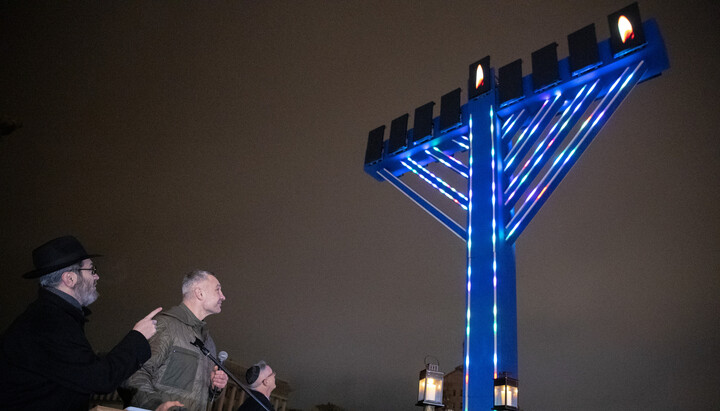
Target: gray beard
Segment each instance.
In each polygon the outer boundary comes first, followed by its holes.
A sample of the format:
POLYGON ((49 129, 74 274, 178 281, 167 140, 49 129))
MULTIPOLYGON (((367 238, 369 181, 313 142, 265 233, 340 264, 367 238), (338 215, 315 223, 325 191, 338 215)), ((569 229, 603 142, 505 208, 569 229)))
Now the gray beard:
POLYGON ((88 281, 84 280, 80 275, 79 280, 75 288, 76 296, 80 304, 84 307, 88 306, 98 299, 99 295, 96 289, 93 288, 93 281, 88 281))

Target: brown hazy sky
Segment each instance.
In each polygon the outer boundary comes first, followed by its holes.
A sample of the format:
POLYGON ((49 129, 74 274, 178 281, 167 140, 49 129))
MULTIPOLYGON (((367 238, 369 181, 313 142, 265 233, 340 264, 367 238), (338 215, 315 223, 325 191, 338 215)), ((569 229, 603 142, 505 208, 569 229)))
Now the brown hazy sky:
MULTIPOLYGON (((218 347, 242 365, 265 359, 294 389, 289 406, 306 410, 315 404, 332 402, 351 410, 415 410, 418 373, 427 354, 437 357, 445 373, 461 363, 464 328, 465 247, 456 237, 386 183, 378 183, 362 171, 367 132, 466 83, 467 65, 489 54, 495 68, 522 57, 528 75, 531 52, 557 41, 561 59, 567 56, 566 35, 594 22, 600 39, 608 38, 607 16, 630 1, 592 1, 408 1, 178 2, 172 1, 0 2, 0 114, 21 121, 24 127, 0 141, 0 267, 5 278, 0 306, 1 330, 34 298, 35 284, 20 278, 31 266, 30 250, 48 239, 72 232, 92 252, 106 254, 98 260, 100 297, 87 330, 95 349, 108 350, 138 319, 157 306, 169 307, 179 302, 181 275, 196 267, 217 272, 227 298, 221 314, 208 318, 218 347)), ((518 318, 521 408, 528 410, 575 409, 594 410, 706 408, 720 402, 720 302, 720 163, 718 82, 720 2, 640 0, 642 18, 656 18, 667 44, 671 67, 659 78, 637 85, 517 242, 518 318)))

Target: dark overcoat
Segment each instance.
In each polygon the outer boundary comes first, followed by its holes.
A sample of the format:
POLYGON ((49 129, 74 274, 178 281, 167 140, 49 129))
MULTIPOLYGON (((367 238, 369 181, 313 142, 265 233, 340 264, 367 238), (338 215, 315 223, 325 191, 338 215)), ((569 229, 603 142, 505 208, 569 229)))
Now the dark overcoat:
POLYGON ((0 340, 0 410, 28 410, 87 411, 91 393, 111 393, 125 379, 134 373, 151 355, 150 347, 144 336, 137 331, 131 331, 103 358, 96 355, 86 337, 84 330, 86 312, 79 309, 48 290, 40 288, 38 298, 10 326, 0 340))
POLYGON ((263 394, 255 390, 251 390, 253 394, 257 399, 261 401, 266 408, 259 404, 257 400, 252 398, 253 397, 248 396, 241 406, 236 411, 265 411, 266 409, 271 411, 275 411, 275 409, 272 405, 267 397, 263 394))

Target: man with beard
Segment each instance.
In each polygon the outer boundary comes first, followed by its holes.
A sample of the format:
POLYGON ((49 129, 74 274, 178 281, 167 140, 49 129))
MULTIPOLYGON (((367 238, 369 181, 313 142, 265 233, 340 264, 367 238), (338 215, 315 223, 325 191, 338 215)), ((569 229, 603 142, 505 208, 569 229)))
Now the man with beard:
POLYGON ((47 242, 33 251, 34 270, 24 274, 23 278, 39 278, 38 298, 14 321, 0 339, 0 407, 4 410, 88 410, 91 393, 109 393, 150 358, 151 352, 148 339, 156 333, 155 322, 152 318, 161 308, 155 310, 135 324, 134 328, 103 358, 96 355, 85 336, 84 327, 89 311, 86 307, 98 298, 96 284, 99 278, 91 258, 99 256, 88 254, 78 240, 71 236, 64 236, 47 242))
POLYGON ((150 341, 152 356, 123 386, 121 393, 126 404, 151 410, 166 401, 177 400, 183 403, 187 411, 204 411, 215 396, 225 387, 228 377, 192 344, 196 339, 200 339, 213 356, 217 355, 215 344, 209 333, 204 320, 208 315, 220 313, 222 303, 225 299, 219 282, 213 273, 202 270, 195 270, 185 276, 182 285, 183 300, 181 304, 157 315, 157 333, 150 341))

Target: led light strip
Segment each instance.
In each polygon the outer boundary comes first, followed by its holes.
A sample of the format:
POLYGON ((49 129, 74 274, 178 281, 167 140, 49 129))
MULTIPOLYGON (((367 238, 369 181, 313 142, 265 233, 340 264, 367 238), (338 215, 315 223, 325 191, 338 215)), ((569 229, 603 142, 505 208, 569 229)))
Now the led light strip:
POLYGON ((418 168, 417 169, 422 171, 433 178, 434 180, 438 182, 458 196, 466 202, 468 201, 468 197, 458 191, 443 180, 408 156, 407 159, 414 165, 418 168))
POLYGON ((426 149, 425 153, 431 156, 450 169, 456 172, 462 176, 467 179, 468 175, 466 171, 467 167, 457 160, 452 157, 445 154, 436 147, 432 147, 437 153, 432 152, 426 149), (457 164, 451 164, 444 159, 450 159, 457 164))
POLYGON ((555 123, 548 134, 536 148, 533 153, 523 166, 519 173, 514 177, 508 186, 506 193, 510 190, 513 190, 509 195, 506 195, 504 204, 507 205, 513 200, 518 191, 533 172, 537 166, 553 145, 557 137, 569 124, 571 115, 572 117, 583 104, 592 94, 599 82, 599 79, 595 82, 579 101, 577 100, 583 95, 586 85, 582 88, 569 107, 561 116, 559 120, 555 123), (513 187, 520 177, 522 176, 514 190, 513 189, 513 187), (562 126, 555 132, 556 127, 562 123, 562 126), (525 173, 525 171, 532 162, 532 166, 525 173), (538 156, 541 149, 542 153, 538 156), (550 142, 546 144, 549 138, 550 142))
POLYGON ((506 121, 501 128, 502 133, 503 132, 502 138, 504 141, 508 137, 510 132, 514 127, 518 120, 522 117, 525 112, 526 108, 523 108, 517 115, 513 114, 506 121), (510 123, 511 119, 513 121, 510 123))
MULTIPOLYGON (((472 189, 473 167, 473 150, 470 148, 469 157, 469 166, 468 195, 469 199, 468 204, 467 245, 467 253, 468 257, 467 266, 467 289, 466 326, 464 380, 464 398, 463 402, 465 411, 469 411, 468 403, 470 356, 469 358, 470 346, 471 295, 472 275, 471 269, 472 231, 472 215, 473 193, 472 189)), ((469 134, 470 146, 472 147, 473 136, 472 132, 473 128, 472 114, 469 118, 469 134)))
MULTIPOLYGON (((583 86, 576 96, 568 109, 562 114, 560 119, 554 124, 550 132, 542 142, 538 145, 533 153, 523 166, 519 173, 513 178, 508 186, 508 191, 515 184, 520 176, 527 167, 532 161, 536 154, 543 148, 544 144, 552 133, 556 126, 563 121, 563 119, 573 114, 575 111, 581 104, 584 100, 584 98, 578 102, 578 99, 582 96, 586 86, 583 86), (571 111, 570 108, 577 103, 575 110, 571 111)), ((558 133, 564 129, 568 124, 569 119, 566 119, 558 133)), ((586 96, 590 94, 589 90, 586 96)), ((507 170, 507 166, 505 169, 507 170)))
POLYGON ((470 148, 469 145, 466 144, 460 141, 453 139, 452 141, 457 144, 463 148, 467 150, 470 148))
POLYGON ((531 209, 550 187, 561 172, 568 160, 573 157, 578 147, 580 147, 586 138, 604 115, 607 110, 614 102, 620 93, 644 64, 642 60, 627 78, 624 77, 630 68, 626 68, 620 76, 614 82, 603 99, 590 116, 585 120, 573 139, 570 143, 557 157, 548 171, 545 176, 526 199, 513 220, 518 219, 517 223, 509 222, 513 226, 505 238, 510 238, 521 224, 531 209), (623 78, 625 78, 620 87, 615 94, 612 94, 615 89, 623 78), (595 119, 585 133, 583 133, 585 127, 589 124, 591 119, 595 119), (535 192, 541 187, 543 187, 539 194, 535 198, 535 192), (563 160, 561 164, 559 160, 563 160), (597 116, 594 115, 599 112, 597 116))
POLYGON ((400 162, 409 170, 435 188, 444 195, 451 200, 457 204, 465 210, 468 210, 468 207, 455 198, 440 187, 437 186, 437 185, 415 169, 410 165, 404 161, 400 162))
MULTIPOLYGON (((517 151, 523 142, 526 134, 533 124, 535 125, 532 130, 528 136, 535 132, 538 125, 540 121, 544 116, 544 111, 546 106, 550 99, 544 101, 541 107, 535 115, 528 126, 524 129, 511 149, 509 155, 507 156, 511 156, 513 152, 517 152, 517 151)), ((507 170, 512 163, 515 159, 514 155, 506 164, 504 169, 507 170)))
POLYGON ((467 242, 467 233, 465 229, 420 195, 404 183, 385 168, 376 172, 382 178, 405 195, 416 204, 462 240, 467 242))
MULTIPOLYGON (((456 164, 464 167, 465 165, 461 162, 455 158, 451 156, 447 156, 450 160, 456 163, 456 164)), ((436 147, 433 147, 433 150, 439 153, 444 154, 441 150, 436 147)))
POLYGON ((520 153, 524 153, 525 145, 532 144, 532 140, 530 138, 537 130, 540 125, 544 123, 548 115, 556 105, 556 104, 562 95, 559 91, 555 98, 549 106, 545 109, 546 106, 551 99, 545 100, 541 108, 531 123, 524 131, 520 138, 512 148, 506 158, 511 157, 504 167, 504 171, 507 171, 514 162, 520 153), (528 138, 523 140, 523 134, 532 126, 531 132, 527 135, 528 138))
POLYGON ((490 127, 491 149, 492 186, 492 236, 493 258, 493 342, 494 352, 493 357, 494 371, 494 375, 493 379, 497 378, 498 372, 498 344, 497 307, 497 261, 496 242, 497 238, 496 207, 496 200, 497 196, 496 191, 496 182, 497 178, 496 169, 497 160, 496 157, 494 129, 494 115, 492 105, 490 111, 490 127))
POLYGON ((507 133, 506 129, 511 121, 514 123, 520 116, 525 109, 523 107, 523 110, 519 113, 512 113, 505 121, 501 126, 501 130, 505 130, 503 134, 504 137, 507 133))
MULTIPOLYGON (((586 137, 604 115, 607 109, 614 101, 620 93, 632 78, 637 70, 637 67, 625 80, 622 85, 617 91, 616 93, 597 116, 588 130, 580 139, 577 144, 572 144, 564 149, 553 163, 553 167, 562 159, 565 153, 572 146, 574 146, 565 158, 560 168, 560 170, 574 154, 578 146, 583 143, 586 137)), ((596 109, 583 123, 576 135, 576 139, 580 135, 598 110, 602 107, 602 102, 596 109)), ((607 94, 609 96, 619 83, 625 73, 629 69, 626 69, 623 73, 612 85, 607 94)), ((549 185, 549 183, 537 197, 540 198, 549 185)))

